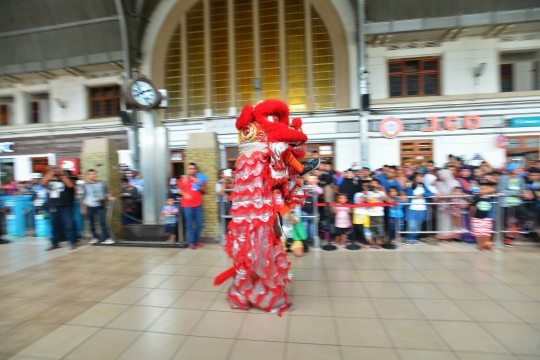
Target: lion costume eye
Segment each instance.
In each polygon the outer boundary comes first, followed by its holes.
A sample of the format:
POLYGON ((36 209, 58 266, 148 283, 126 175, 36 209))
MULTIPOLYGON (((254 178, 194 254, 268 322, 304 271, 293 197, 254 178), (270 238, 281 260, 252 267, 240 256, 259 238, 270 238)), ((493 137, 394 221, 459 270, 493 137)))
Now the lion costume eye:
POLYGON ((269 122, 274 122, 274 119, 272 115, 269 115, 268 118, 267 118, 269 122))

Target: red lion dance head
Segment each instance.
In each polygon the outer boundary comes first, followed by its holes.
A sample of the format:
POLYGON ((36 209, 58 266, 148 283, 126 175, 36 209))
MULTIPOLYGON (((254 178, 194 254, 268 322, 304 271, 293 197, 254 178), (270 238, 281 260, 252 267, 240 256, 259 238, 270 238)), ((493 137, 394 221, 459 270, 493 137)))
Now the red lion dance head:
POLYGON ((308 139, 302 130, 302 120, 299 118, 294 118, 290 123, 289 116, 289 109, 286 103, 280 100, 274 99, 270 99, 259 102, 256 106, 246 105, 236 121, 236 127, 239 131, 239 143, 254 142, 254 141, 271 143, 274 142, 284 142, 296 147, 294 151, 296 158, 302 158, 305 154, 300 146, 306 143, 308 139))

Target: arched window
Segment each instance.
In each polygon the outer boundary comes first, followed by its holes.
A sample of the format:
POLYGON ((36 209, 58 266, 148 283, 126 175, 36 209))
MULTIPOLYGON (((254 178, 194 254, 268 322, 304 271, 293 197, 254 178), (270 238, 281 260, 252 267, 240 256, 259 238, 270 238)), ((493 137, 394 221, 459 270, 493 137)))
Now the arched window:
POLYGON ((289 104, 291 111, 299 111, 331 109, 336 107, 334 64, 334 56, 328 31, 320 16, 307 0, 199 0, 185 14, 185 24, 180 24, 170 40, 165 65, 165 82, 169 95, 169 107, 166 112, 167 118, 192 117, 238 113, 245 104, 254 104, 261 99, 276 98, 282 99, 289 104))

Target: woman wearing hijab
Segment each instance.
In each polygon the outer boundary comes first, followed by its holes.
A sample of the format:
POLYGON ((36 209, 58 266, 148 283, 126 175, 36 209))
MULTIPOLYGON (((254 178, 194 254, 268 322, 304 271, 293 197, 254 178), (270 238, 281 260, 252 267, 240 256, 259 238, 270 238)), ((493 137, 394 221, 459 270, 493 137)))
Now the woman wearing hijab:
MULTIPOLYGON (((452 219, 449 205, 443 204, 445 205, 438 205, 437 232, 438 230, 437 237, 440 240, 448 240, 453 239, 455 235, 452 223, 452 219)), ((438 178, 439 180, 436 185, 438 195, 442 196, 440 203, 449 203, 449 198, 445 197, 453 194, 456 183, 454 176, 450 170, 446 169, 438 170, 438 178)))
MULTIPOLYGON (((464 193, 468 195, 477 194, 480 189, 479 184, 476 180, 474 176, 473 169, 469 166, 466 165, 461 168, 457 181, 461 184, 464 193)), ((465 241, 469 243, 473 243, 476 241, 475 237, 471 233, 471 227, 470 223, 469 212, 467 211, 462 215, 463 227, 468 231, 460 233, 460 240, 465 241)))

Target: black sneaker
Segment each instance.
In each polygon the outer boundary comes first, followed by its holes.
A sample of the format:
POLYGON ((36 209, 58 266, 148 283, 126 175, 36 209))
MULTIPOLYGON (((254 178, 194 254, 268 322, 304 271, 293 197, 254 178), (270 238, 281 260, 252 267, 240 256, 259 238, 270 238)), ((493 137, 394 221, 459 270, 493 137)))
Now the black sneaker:
POLYGON ((304 170, 298 175, 303 176, 315 170, 320 166, 321 162, 321 160, 317 158, 318 159, 313 159, 308 162, 304 165, 304 170))

